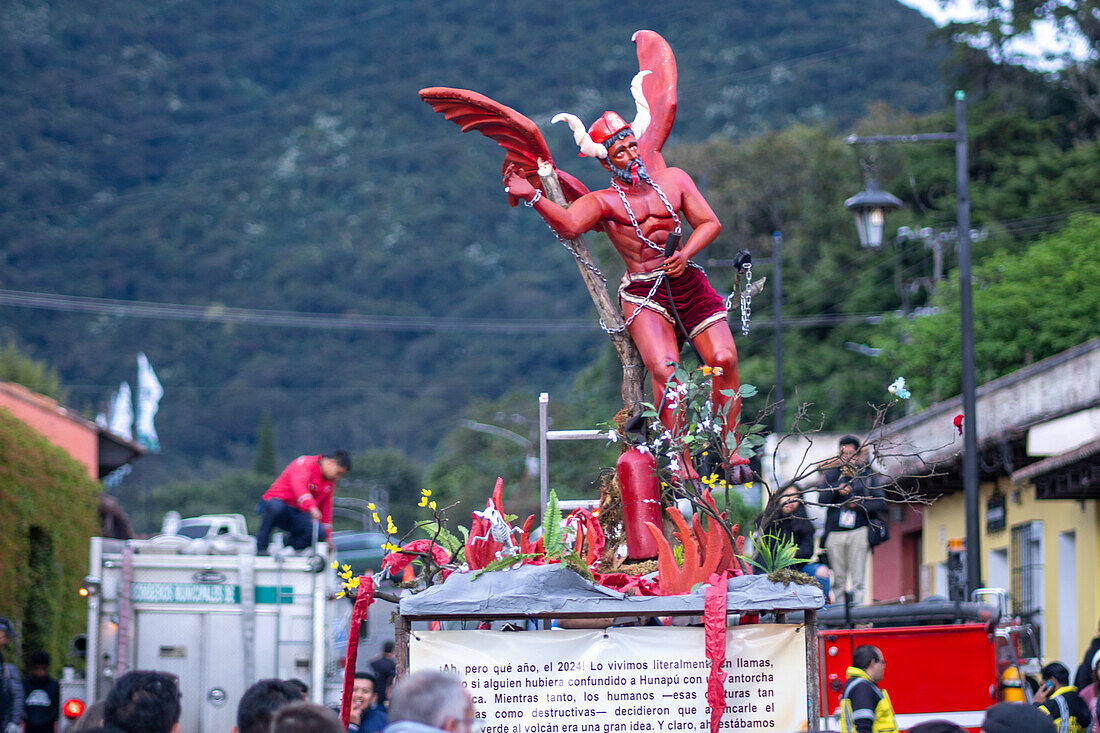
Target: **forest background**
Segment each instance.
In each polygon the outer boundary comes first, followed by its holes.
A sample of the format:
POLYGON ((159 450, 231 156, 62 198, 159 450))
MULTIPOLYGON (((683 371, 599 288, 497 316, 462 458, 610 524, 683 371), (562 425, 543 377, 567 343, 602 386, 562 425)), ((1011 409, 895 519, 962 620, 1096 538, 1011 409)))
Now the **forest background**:
MULTIPOLYGON (((651 2, 536 4, 496 0, 367 4, 344 0, 216 3, 119 0, 97 15, 75 0, 10 0, 0 22, 0 340, 48 369, 44 389, 92 416, 123 380, 133 381, 135 354, 147 353, 166 390, 156 422, 163 451, 140 459, 113 492, 128 506, 139 532, 155 532, 165 510, 251 512, 275 472, 296 455, 346 447, 356 459, 341 494, 385 501, 402 528, 414 516, 421 486, 476 509, 500 474, 510 511, 534 511, 538 496, 520 443, 535 437, 538 392, 549 392, 554 427, 593 427, 618 411, 619 370, 571 258, 532 211, 508 208, 499 181, 501 151, 479 135, 462 135, 418 99, 417 89, 440 84, 480 91, 538 121, 559 166, 596 188, 607 184, 601 167, 576 157, 570 133, 548 119, 563 110, 590 121, 607 108, 631 116, 628 82, 637 69, 631 33, 655 29, 671 43, 679 65, 679 114, 665 157, 692 173, 726 227, 701 258, 720 293, 731 289, 733 272, 721 262, 746 247, 757 257, 756 278, 769 275, 775 233, 782 235, 784 376, 788 407, 809 402, 826 430, 864 432, 895 376, 906 376, 914 395, 893 417, 958 393, 957 310, 954 284, 954 157, 950 144, 852 149, 846 134, 951 131, 956 88, 969 98, 979 381, 985 381, 1099 334, 1100 167, 1097 2, 1063 3, 1094 54, 1075 65, 1041 73, 1010 62, 1000 48, 1025 22, 941 29, 895 0, 778 0, 651 2), (888 242, 880 251, 860 249, 844 200, 864 187, 860 155, 906 206, 888 220, 888 242), (931 241, 944 241, 945 270, 935 282, 931 241), (514 442, 471 429, 471 421, 515 432, 514 442), (133 306, 153 303, 152 316, 135 316, 133 306), (902 225, 931 237, 896 236, 902 225), (25 293, 46 294, 27 308, 25 293)), ((600 468, 614 465, 614 447, 554 445, 551 481, 564 498, 592 495, 600 468)), ((752 333, 738 339, 742 378, 767 396, 774 382, 771 293, 755 300, 752 333)), ((612 284, 623 268, 602 235, 588 239, 612 284)))

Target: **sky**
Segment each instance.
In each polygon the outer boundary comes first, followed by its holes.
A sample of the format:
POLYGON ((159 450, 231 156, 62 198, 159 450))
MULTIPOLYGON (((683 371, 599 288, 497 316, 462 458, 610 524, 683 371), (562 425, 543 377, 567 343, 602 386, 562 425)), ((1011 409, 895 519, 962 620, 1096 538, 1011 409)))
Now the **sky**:
MULTIPOLYGON (((1021 56, 1025 64, 1031 67, 1044 70, 1052 70, 1058 68, 1057 64, 1043 58, 1044 52, 1062 53, 1068 42, 1072 47, 1075 58, 1084 58, 1087 52, 1087 46, 1083 41, 1069 42, 1065 39, 1058 37, 1052 24, 1043 24, 1035 29, 1034 38, 1024 39, 1012 45, 1012 50, 1021 56)), ((983 14, 977 8, 972 0, 951 0, 944 9, 939 0, 898 0, 904 5, 917 9, 940 26, 952 20, 971 20, 981 18, 983 14)))

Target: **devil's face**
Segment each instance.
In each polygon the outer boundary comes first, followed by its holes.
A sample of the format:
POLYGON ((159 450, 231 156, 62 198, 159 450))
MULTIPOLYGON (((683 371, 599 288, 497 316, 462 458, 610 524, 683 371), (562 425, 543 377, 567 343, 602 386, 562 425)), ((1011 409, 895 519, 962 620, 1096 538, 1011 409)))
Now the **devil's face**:
POLYGON ((633 134, 628 134, 614 142, 608 150, 608 156, 605 163, 609 170, 624 182, 636 185, 639 179, 647 179, 648 175, 643 162, 639 156, 638 144, 633 134))

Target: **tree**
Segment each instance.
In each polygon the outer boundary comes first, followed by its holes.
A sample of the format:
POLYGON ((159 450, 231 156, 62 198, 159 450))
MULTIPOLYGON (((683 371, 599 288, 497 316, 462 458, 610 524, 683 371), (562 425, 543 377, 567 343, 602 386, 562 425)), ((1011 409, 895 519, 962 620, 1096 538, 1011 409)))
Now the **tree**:
MULTIPOLYGON (((981 384, 1100 335, 1100 323, 1095 316, 1100 309, 1100 261, 1096 256, 1096 242, 1100 240, 1100 215, 1077 215, 1062 231, 1042 237, 1021 253, 997 252, 975 267, 973 301, 977 378, 981 384)), ((961 378, 958 291, 956 282, 950 279, 931 301, 938 313, 911 321, 893 319, 892 328, 876 340, 897 372, 907 379, 915 401, 924 405, 958 394, 961 378)))
MULTIPOLYGON (((996 63, 1019 62, 1024 59, 1012 44, 1032 34, 1038 24, 1047 23, 1054 25, 1058 49, 1043 52, 1043 60, 1057 68, 1050 75, 1069 91, 1096 121, 1100 123, 1100 0, 1014 0, 1008 4, 1001 0, 975 0, 975 4, 986 12, 983 20, 948 25, 948 30, 957 38, 985 50, 996 63)), ((948 0, 941 0, 941 4, 948 4, 948 0)))
POLYGON ((254 467, 255 473, 274 477, 278 469, 276 460, 275 439, 270 409, 265 409, 262 414, 257 437, 256 457, 254 467))
POLYGON ((57 372, 50 368, 46 362, 37 361, 24 354, 13 342, 7 342, 0 350, 0 381, 8 381, 20 384, 38 393, 62 402, 67 401, 67 392, 61 385, 57 372))

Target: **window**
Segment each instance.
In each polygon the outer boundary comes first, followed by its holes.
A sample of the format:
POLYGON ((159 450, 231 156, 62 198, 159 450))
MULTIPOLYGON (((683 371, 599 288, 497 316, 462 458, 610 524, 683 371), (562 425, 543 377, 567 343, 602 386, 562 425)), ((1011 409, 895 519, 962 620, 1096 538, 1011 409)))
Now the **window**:
POLYGON ((1032 521, 1013 526, 1011 546, 1011 597, 1013 613, 1035 626, 1037 632, 1042 623, 1043 601, 1043 548, 1042 543, 1043 525, 1042 521, 1032 521))

